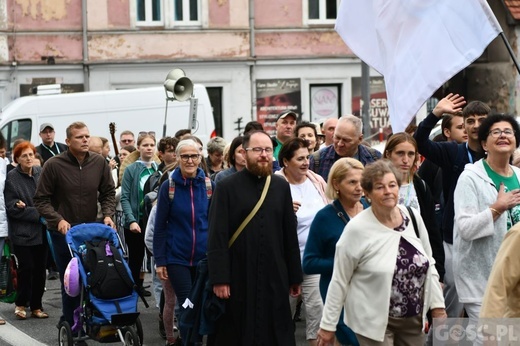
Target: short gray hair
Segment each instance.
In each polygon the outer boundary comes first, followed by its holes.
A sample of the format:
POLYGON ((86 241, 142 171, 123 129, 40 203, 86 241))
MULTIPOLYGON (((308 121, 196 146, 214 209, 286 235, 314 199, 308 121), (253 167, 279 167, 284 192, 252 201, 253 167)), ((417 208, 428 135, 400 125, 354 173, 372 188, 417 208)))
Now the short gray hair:
POLYGON ((361 135, 363 130, 363 124, 361 118, 358 117, 353 115, 345 115, 341 117, 340 117, 338 121, 338 123, 341 122, 349 122, 354 126, 357 133, 361 135))
POLYGON ((178 144, 175 151, 177 156, 179 156, 182 149, 182 148, 187 147, 191 147, 195 148, 199 153, 199 144, 193 140, 191 139, 183 139, 185 140, 181 140, 178 144))
POLYGON ((227 143, 226 142, 223 137, 213 137, 207 144, 207 149, 208 153, 212 154, 216 152, 221 153, 223 153, 223 151, 227 143))

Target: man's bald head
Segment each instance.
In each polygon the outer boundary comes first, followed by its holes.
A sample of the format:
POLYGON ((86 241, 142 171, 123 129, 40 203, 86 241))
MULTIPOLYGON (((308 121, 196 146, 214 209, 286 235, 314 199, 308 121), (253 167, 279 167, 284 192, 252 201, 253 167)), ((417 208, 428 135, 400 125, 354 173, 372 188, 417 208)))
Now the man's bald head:
POLYGON ((103 143, 100 137, 92 136, 91 138, 90 136, 89 151, 91 151, 97 153, 101 155, 103 150, 103 143))

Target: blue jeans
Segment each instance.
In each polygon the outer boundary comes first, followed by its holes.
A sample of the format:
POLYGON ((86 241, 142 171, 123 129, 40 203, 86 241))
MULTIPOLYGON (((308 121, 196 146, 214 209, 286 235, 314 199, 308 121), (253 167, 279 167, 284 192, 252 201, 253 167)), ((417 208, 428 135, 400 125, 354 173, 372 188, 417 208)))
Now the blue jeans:
POLYGON ((60 276, 62 303, 62 315, 59 322, 66 321, 70 324, 71 328, 74 323, 73 314, 74 310, 80 305, 80 294, 76 297, 70 297, 65 291, 63 281, 65 271, 68 264, 72 257, 68 246, 65 240, 65 236, 57 231, 52 230, 50 231, 55 257, 55 262, 60 276))

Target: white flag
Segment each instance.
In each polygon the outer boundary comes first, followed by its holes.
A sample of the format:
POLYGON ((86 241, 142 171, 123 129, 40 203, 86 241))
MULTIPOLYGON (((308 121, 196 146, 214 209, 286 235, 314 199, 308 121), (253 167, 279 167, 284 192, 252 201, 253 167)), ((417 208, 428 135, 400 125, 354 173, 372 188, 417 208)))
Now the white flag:
POLYGON ((502 30, 492 11, 485 0, 342 0, 339 10, 335 29, 349 47, 357 56, 384 76, 388 100, 390 121, 394 133, 403 131, 426 100, 444 83, 480 56, 488 45, 502 30))

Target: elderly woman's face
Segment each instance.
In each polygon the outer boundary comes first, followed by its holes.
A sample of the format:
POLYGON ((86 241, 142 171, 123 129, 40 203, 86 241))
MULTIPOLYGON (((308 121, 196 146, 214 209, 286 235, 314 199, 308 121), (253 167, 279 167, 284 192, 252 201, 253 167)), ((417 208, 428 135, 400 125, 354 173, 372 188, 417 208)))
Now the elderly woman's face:
POLYGON ((30 148, 25 148, 21 153, 19 157, 17 157, 17 161, 20 166, 21 166, 22 170, 26 170, 31 168, 34 166, 35 156, 34 151, 30 148))
POLYGON ((482 144, 484 150, 488 152, 488 156, 504 154, 512 155, 516 148, 516 140, 514 131, 510 123, 506 121, 502 121, 496 123, 491 126, 490 130, 486 139, 482 144))
POLYGON ((182 174, 185 177, 195 177, 197 173, 197 169, 200 163, 201 155, 198 149, 192 146, 185 146, 180 149, 178 158, 179 162, 179 166, 182 174))
POLYGON ((283 163, 286 171, 287 171, 294 177, 301 177, 306 176, 309 168, 309 148, 300 148, 295 151, 293 157, 289 160, 284 159, 283 163))
POLYGON ((399 192, 399 186, 396 178, 393 173, 386 173, 382 178, 376 179, 373 183, 372 191, 368 192, 365 191, 366 196, 371 199, 372 203, 372 207, 377 210, 378 209, 392 209, 397 205, 399 192))
POLYGON ((363 194, 361 186, 362 172, 364 171, 360 169, 351 168, 342 180, 338 182, 335 181, 335 178, 332 182, 334 188, 338 193, 338 199, 348 204, 359 202, 363 194))

